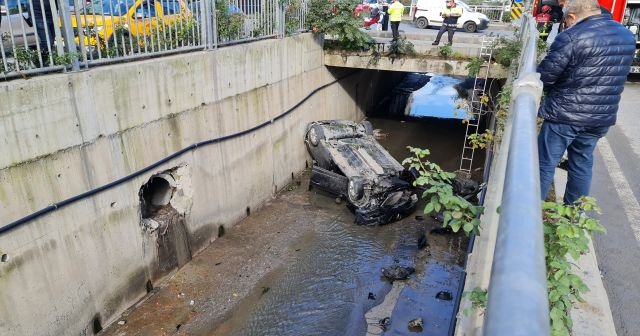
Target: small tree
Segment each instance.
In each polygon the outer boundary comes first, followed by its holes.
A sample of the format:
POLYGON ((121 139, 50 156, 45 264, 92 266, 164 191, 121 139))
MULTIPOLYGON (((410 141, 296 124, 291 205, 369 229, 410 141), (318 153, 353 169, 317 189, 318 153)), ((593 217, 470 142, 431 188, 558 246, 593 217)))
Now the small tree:
POLYGON ((359 29, 363 26, 363 21, 354 15, 353 10, 360 1, 354 0, 311 0, 307 17, 307 21, 312 32, 319 34, 326 34, 334 36, 338 40, 329 44, 328 47, 351 51, 369 50, 371 45, 371 38, 359 29))

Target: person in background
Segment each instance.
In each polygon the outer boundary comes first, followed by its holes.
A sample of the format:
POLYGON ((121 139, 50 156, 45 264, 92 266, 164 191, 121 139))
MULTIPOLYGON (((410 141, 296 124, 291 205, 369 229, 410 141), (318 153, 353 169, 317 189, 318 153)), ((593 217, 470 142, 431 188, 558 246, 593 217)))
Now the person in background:
POLYGON ((564 7, 566 29, 556 37, 547 54, 537 68, 546 93, 538 113, 543 120, 538 140, 541 198, 545 199, 552 183, 556 167, 566 150, 568 154, 567 170, 568 178, 564 200, 564 204, 572 204, 581 197, 589 194, 592 176, 593 152, 599 139, 605 136, 610 126, 615 125, 618 106, 635 52, 635 38, 628 29, 613 20, 610 14, 603 14, 597 0, 568 0, 564 7))
POLYGON ((397 40, 399 37, 399 25, 401 21, 404 10, 404 5, 398 0, 394 0, 394 1, 388 10, 389 16, 389 20, 391 25, 393 40, 397 40))
POLYGON ((452 45, 454 33, 457 28, 457 22, 460 16, 462 16, 462 9, 456 5, 455 0, 447 0, 446 7, 441 14, 443 18, 443 22, 435 40, 431 45, 438 45, 442 36, 445 31, 448 31, 448 45, 452 45))
POLYGON ((542 5, 541 12, 536 15, 535 18, 537 24, 537 28, 540 34, 540 38, 546 41, 546 39, 552 27, 551 18, 551 7, 547 5, 542 5))
POLYGON ((389 12, 388 14, 389 5, 387 1, 385 0, 383 0, 382 7, 383 16, 382 23, 382 31, 387 31, 389 26, 389 12))

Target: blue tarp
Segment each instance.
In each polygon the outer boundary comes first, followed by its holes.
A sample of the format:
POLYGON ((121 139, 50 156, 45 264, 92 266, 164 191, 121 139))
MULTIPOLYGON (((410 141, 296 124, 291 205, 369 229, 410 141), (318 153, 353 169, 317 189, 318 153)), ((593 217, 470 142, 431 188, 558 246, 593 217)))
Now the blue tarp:
POLYGON ((407 103, 405 114, 412 117, 431 117, 453 119, 469 119, 465 109, 467 105, 466 99, 459 98, 458 91, 453 87, 463 82, 463 80, 447 76, 433 75, 428 83, 421 88, 412 93, 407 103))

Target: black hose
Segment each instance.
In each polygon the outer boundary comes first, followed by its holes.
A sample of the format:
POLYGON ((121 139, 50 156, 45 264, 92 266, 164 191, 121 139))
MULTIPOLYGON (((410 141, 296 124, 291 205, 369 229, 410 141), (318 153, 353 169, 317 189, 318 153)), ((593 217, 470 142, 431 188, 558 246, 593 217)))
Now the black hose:
POLYGON ((249 129, 240 132, 217 138, 207 140, 195 143, 172 154, 152 164, 119 179, 94 189, 85 192, 59 202, 50 205, 4 226, 0 227, 0 235, 10 231, 42 216, 63 207, 117 186, 143 174, 191 151, 196 148, 221 142, 248 134, 267 126, 291 113, 299 107, 315 94, 324 89, 342 80, 351 76, 360 71, 356 70, 351 72, 315 89, 299 102, 289 109, 273 119, 262 123, 249 129))

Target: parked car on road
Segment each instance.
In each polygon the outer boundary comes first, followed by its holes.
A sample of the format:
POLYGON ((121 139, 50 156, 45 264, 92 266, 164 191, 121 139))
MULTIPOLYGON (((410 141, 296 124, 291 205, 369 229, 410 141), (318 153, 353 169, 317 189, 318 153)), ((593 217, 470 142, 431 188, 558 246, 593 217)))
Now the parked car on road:
MULTIPOLYGON (((413 20, 417 28, 425 29, 429 27, 440 27, 444 21, 440 14, 445 6, 445 0, 418 0, 418 1, 413 11, 413 20)), ((479 30, 483 30, 487 28, 490 20, 485 14, 473 11, 464 1, 457 0, 456 5, 462 7, 463 14, 458 21, 458 28, 462 28, 466 32, 472 33, 479 30)))
POLYGON ((318 188, 347 200, 356 215, 355 222, 360 225, 381 225, 395 221, 413 212, 418 199, 413 189, 411 175, 374 139, 372 125, 367 121, 360 123, 344 120, 314 121, 308 125, 305 137, 305 142, 314 162, 309 188, 318 188))
POLYGON ((84 44, 93 47, 97 46, 104 47, 105 43, 111 46, 123 41, 126 46, 128 40, 135 38, 139 39, 139 43, 145 38, 154 34, 168 26, 178 26, 183 27, 184 23, 177 24, 180 20, 193 19, 192 15, 185 1, 181 0, 95 0, 80 10, 80 23, 78 23, 76 17, 72 16, 71 20, 73 28, 82 27, 84 36, 84 44), (118 36, 117 32, 121 32, 122 36, 118 36))

